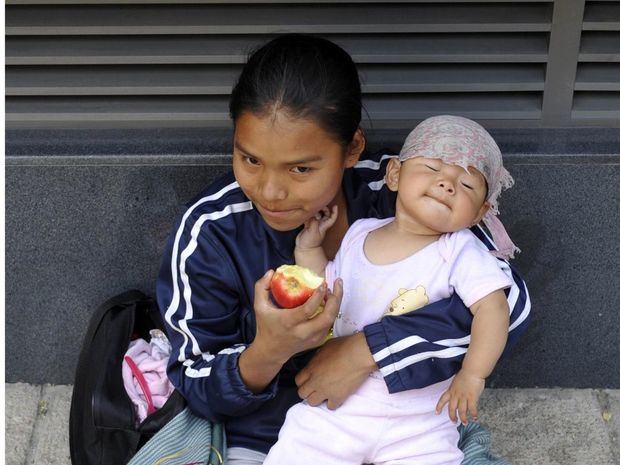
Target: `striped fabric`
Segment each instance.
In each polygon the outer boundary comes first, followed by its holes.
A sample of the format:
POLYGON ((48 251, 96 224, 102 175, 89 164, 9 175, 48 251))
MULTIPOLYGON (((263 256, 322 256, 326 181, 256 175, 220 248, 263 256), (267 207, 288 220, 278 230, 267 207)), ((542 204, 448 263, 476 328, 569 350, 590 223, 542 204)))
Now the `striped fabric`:
POLYGON ((222 424, 213 424, 207 420, 192 414, 189 408, 186 408, 166 425, 142 447, 127 465, 188 465, 192 464, 211 465, 223 465, 225 460, 225 438, 222 424))
POLYGON ((489 450, 491 440, 489 432, 477 422, 470 422, 466 425, 459 425, 459 432, 460 434, 459 447, 464 453, 464 459, 461 465, 511 465, 508 461, 493 456, 489 450))

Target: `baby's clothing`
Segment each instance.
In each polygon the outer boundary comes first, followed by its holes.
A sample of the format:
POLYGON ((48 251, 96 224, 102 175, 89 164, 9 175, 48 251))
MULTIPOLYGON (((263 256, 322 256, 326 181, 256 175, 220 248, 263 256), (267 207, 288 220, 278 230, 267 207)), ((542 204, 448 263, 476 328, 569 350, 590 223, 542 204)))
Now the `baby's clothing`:
MULTIPOLYGON (((329 411, 326 406, 312 407, 305 403, 297 404, 289 410, 277 443, 271 450, 265 464, 290 463, 357 463, 460 464, 463 456, 457 445, 459 436, 456 427, 450 420, 445 406, 441 415, 435 415, 435 408, 440 396, 450 386, 451 378, 421 389, 416 389, 390 394, 380 373, 376 370, 337 411, 329 411), (292 453, 307 443, 307 457, 300 452, 292 453)), ((334 336, 346 336, 363 330, 364 326, 378 321, 385 315, 398 315, 409 312, 457 293, 468 307, 492 292, 511 286, 512 282, 500 268, 498 262, 469 230, 448 233, 405 259, 387 265, 375 265, 368 260, 364 252, 364 243, 368 233, 391 222, 393 218, 359 220, 350 227, 334 260, 328 264, 325 273, 329 287, 338 276, 343 279, 344 293, 340 313, 334 325, 334 336)), ((451 340, 431 342, 451 347, 451 340)), ((421 340, 413 343, 424 343, 429 341, 421 340)))
POLYGON ((332 287, 336 278, 341 277, 345 286, 341 313, 334 326, 334 336, 346 336, 362 330, 366 325, 377 322, 384 314, 398 315, 411 312, 428 304, 449 297, 456 292, 468 307, 495 290, 507 288, 513 283, 499 267, 497 261, 471 231, 467 229, 442 235, 438 240, 400 261, 384 265, 375 265, 368 260, 364 252, 365 239, 370 232, 392 222, 394 217, 383 219, 368 218, 357 221, 350 227, 334 260, 327 265, 325 272, 327 284, 332 287))
POLYGON ((400 464, 415 465, 461 465, 464 453, 457 447, 459 434, 455 425, 450 421, 446 408, 439 416, 434 412, 438 398, 449 386, 452 378, 425 388, 389 394, 383 380, 370 378, 364 384, 364 390, 359 390, 348 398, 343 405, 331 412, 324 403, 316 407, 309 406, 305 401, 295 405, 289 409, 277 443, 271 449, 263 465, 293 464, 298 465, 359 465, 369 463, 376 465, 400 464))

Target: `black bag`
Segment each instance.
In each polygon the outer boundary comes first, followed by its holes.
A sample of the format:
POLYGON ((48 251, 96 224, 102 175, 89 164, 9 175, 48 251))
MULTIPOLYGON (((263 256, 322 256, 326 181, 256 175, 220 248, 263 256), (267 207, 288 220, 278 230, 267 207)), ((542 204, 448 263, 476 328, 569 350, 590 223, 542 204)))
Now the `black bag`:
POLYGON ((69 436, 72 465, 125 465, 144 444, 167 423, 185 408, 186 403, 182 396, 175 390, 164 406, 147 417, 140 425, 136 427, 136 417, 133 405, 125 390, 122 377, 122 361, 131 340, 139 336, 148 341, 151 328, 166 331, 155 301, 139 291, 132 290, 108 300, 92 316, 79 356, 71 403, 69 436))

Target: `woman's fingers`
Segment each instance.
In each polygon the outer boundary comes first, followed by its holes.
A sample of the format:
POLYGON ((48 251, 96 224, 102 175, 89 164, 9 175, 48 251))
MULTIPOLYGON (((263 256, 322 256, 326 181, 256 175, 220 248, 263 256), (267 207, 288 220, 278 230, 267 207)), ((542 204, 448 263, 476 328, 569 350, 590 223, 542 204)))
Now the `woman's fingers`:
POLYGON ((271 282, 274 272, 272 269, 270 269, 266 271, 266 273, 257 281, 256 285, 260 285, 261 289, 268 291, 270 290, 270 286, 271 282))
POLYGON ((338 278, 334 283, 334 288, 332 292, 328 292, 326 300, 324 306, 323 317, 327 319, 332 323, 336 318, 340 310, 340 306, 342 301, 343 293, 343 286, 342 279, 338 278))
POLYGON ((330 293, 325 282, 321 284, 304 304, 298 307, 289 309, 279 309, 272 304, 270 297, 270 282, 273 276, 274 272, 270 270, 256 282, 254 307, 257 315, 257 337, 267 338, 270 344, 280 348, 288 354, 292 354, 320 346, 325 342, 329 330, 338 313, 342 294, 342 284, 340 279, 335 285, 334 293, 330 293))
POLYGON ((301 311, 301 320, 305 320, 310 319, 314 314, 315 316, 317 310, 322 303, 326 292, 327 292, 327 286, 324 281, 313 293, 309 299, 300 307, 301 311))
POLYGON ((305 398, 306 402, 311 406, 315 407, 319 405, 326 400, 326 398, 315 391, 316 392, 312 392, 309 396, 305 398))
POLYGON ((341 406, 344 402, 345 399, 329 398, 331 399, 327 399, 327 403, 326 405, 329 410, 335 410, 341 406))
POLYGON ((302 399, 306 399, 315 391, 311 387, 306 384, 307 385, 301 385, 298 389, 298 396, 302 399))
MULTIPOLYGON (((312 320, 314 322, 320 327, 325 329, 326 331, 331 328, 339 313, 343 294, 343 288, 342 281, 340 278, 335 281, 333 293, 327 290, 322 312, 315 316, 312 320)), ((325 337, 327 333, 322 336, 325 337)))
POLYGON ((270 284, 274 273, 273 270, 268 270, 255 284, 255 298, 254 303, 255 309, 258 307, 263 308, 263 306, 269 303, 270 284))
POLYGON ((300 388, 309 380, 311 376, 310 371, 305 368, 304 367, 295 377, 295 384, 300 388))
MULTIPOLYGON (((309 300, 301 306, 294 309, 287 310, 284 318, 288 320, 291 334, 299 339, 301 346, 300 350, 304 350, 321 346, 325 341, 329 331, 339 311, 340 302, 342 298, 342 284, 339 279, 335 286, 335 293, 329 293, 325 282, 318 288, 317 288, 309 300), (323 308, 321 312, 321 305, 323 308)), ((302 382, 298 382, 298 387, 302 382)))

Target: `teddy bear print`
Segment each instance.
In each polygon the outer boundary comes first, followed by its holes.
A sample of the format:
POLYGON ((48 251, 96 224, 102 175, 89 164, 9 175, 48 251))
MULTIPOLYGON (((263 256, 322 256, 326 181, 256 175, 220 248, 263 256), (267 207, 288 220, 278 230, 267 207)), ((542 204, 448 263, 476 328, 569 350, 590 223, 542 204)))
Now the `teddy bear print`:
POLYGON ((391 303, 389 307, 385 312, 384 315, 395 316, 401 315, 415 310, 428 304, 429 300, 425 289, 421 284, 414 289, 406 289, 402 288, 398 290, 398 296, 391 303))

